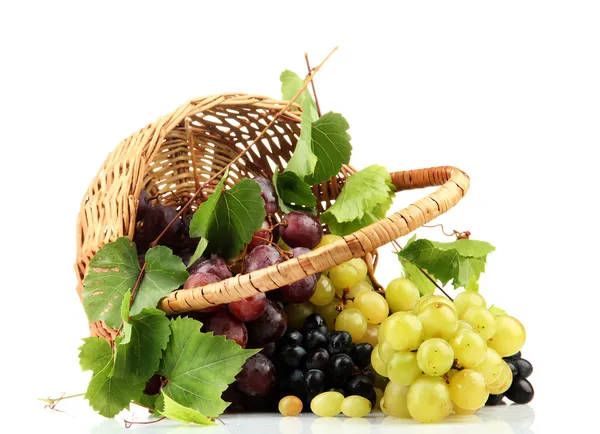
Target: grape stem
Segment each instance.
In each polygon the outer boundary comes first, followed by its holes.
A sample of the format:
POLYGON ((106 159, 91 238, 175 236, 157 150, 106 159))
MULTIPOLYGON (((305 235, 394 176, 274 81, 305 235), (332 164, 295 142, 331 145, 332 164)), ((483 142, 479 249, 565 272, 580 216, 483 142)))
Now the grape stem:
POLYGON ((134 421, 124 420, 125 428, 129 429, 131 426, 136 425, 148 425, 158 423, 166 419, 164 416, 156 420, 148 421, 134 421))
POLYGON ((462 231, 453 230, 452 233, 446 233, 446 232, 443 225, 441 224, 438 224, 434 225, 424 225, 423 227, 427 228, 431 228, 440 227, 443 234, 450 237, 452 236, 456 236, 458 240, 463 239, 469 239, 469 238, 471 234, 469 230, 460 232, 462 231))
MULTIPOLYGON (((311 80, 311 85, 313 94, 315 99, 315 103, 317 111, 318 116, 321 117, 321 112, 317 95, 316 91, 315 86, 314 80, 311 80)), ((305 56, 306 63, 308 70, 309 75, 312 71, 309 61, 308 55, 305 51, 304 57, 305 56)))
POLYGON ((65 396, 64 392, 60 397, 56 398, 38 398, 38 400, 43 402, 46 403, 45 409, 46 408, 48 408, 52 410, 55 410, 56 405, 63 400, 73 398, 81 397, 85 396, 85 393, 76 394, 72 395, 65 396))

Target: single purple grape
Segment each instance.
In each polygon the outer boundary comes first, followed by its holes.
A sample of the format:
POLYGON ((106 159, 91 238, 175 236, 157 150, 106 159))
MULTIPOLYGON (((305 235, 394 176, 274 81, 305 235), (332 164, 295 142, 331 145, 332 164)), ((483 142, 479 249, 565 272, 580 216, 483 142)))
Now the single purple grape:
POLYGON ((234 341, 243 348, 245 348, 248 340, 248 333, 244 324, 230 315, 227 309, 222 309, 213 314, 208 321, 205 327, 206 332, 212 332, 216 335, 221 335, 234 341))
POLYGON ((300 211, 295 211, 285 216, 280 227, 280 235, 284 242, 291 247, 303 247, 311 249, 318 245, 323 236, 323 229, 321 224, 317 218, 309 213, 300 211))
POLYGON ((257 270, 265 268, 283 261, 283 258, 279 250, 272 245, 260 245, 252 250, 249 254, 247 254, 244 260, 244 274, 247 274, 257 270))
POLYGON ((254 296, 230 303, 229 306, 229 311, 234 317, 243 322, 255 320, 263 314, 265 310, 267 302, 266 296, 263 292, 254 296))
POLYGON ((213 254, 211 258, 201 263, 198 267, 193 270, 189 269, 190 273, 211 273, 217 276, 222 280, 226 280, 232 276, 231 272, 226 263, 219 255, 213 254))
POLYGON ((258 397, 267 395, 275 382, 276 376, 276 371, 274 365, 267 357, 262 354, 258 353, 249 358, 244 364, 241 371, 236 378, 236 385, 239 390, 246 395, 258 397))
POLYGON ((307 302, 313 295, 316 289, 317 283, 317 279, 315 275, 310 275, 308 277, 282 287, 278 290, 282 297, 287 301, 297 303, 307 302))
POLYGON ((287 317, 281 305, 272 300, 267 300, 264 313, 257 319, 246 324, 249 335, 249 343, 252 348, 262 348, 268 343, 277 341, 285 332, 287 328, 287 317))

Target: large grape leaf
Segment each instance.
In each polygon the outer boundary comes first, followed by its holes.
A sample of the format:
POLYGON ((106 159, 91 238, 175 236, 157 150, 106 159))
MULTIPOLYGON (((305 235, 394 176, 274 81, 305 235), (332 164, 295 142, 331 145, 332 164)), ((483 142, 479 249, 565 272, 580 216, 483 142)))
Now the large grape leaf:
POLYGON ((309 185, 304 182, 300 177, 293 172, 287 172, 279 173, 276 166, 273 176, 273 183, 276 189, 280 210, 286 214, 296 210, 301 210, 311 212, 316 205, 316 199, 309 185))
POLYGON ((213 193, 199 208, 195 213, 190 224, 190 235, 195 238, 204 237, 208 241, 207 252, 216 253, 227 259, 237 255, 245 244, 251 240, 253 233, 261 227, 266 216, 264 208, 264 201, 260 194, 261 190, 259 185, 254 180, 247 178, 243 179, 230 189, 225 189, 225 181, 228 175, 227 170, 213 193))
POLYGON ((169 419, 176 420, 183 423, 193 423, 203 425, 214 425, 214 422, 198 411, 180 404, 172 399, 167 395, 163 393, 164 406, 160 411, 161 414, 169 419))
POLYGON ((343 164, 349 164, 352 148, 350 142, 351 137, 347 132, 349 125, 345 118, 340 113, 328 112, 312 124, 311 140, 312 150, 317 159, 314 171, 307 176, 304 180, 310 185, 317 184, 328 180, 332 177, 338 174, 343 164))
POLYGON ((115 360, 112 375, 123 378, 127 377, 132 381, 146 381, 157 371, 163 351, 166 347, 169 340, 170 332, 169 321, 164 312, 153 308, 145 308, 137 315, 130 316, 128 311, 129 305, 127 292, 122 308, 125 319, 121 333, 115 340, 115 360))
POLYGON ((190 268, 202 255, 206 249, 208 245, 208 241, 204 238, 201 238, 194 252, 187 265, 186 263, 187 268, 190 268))
POLYGON ((394 194, 394 187, 388 172, 383 166, 372 165, 356 173, 348 178, 340 194, 333 205, 320 217, 322 222, 328 224, 331 232, 338 235, 345 235, 383 218, 391 205, 394 194))
POLYGON ((285 171, 294 173, 303 179, 314 172, 319 158, 313 153, 312 134, 313 133, 312 122, 313 113, 308 99, 302 104, 303 110, 301 117, 301 133, 294 150, 294 152, 287 165, 285 171))
MULTIPOLYGON (((294 72, 289 70, 285 70, 280 75, 282 98, 284 100, 290 101, 294 97, 304 84, 305 79, 302 78, 294 72)), ((315 102, 310 94, 310 93, 307 87, 295 101, 303 107, 307 103, 311 116, 310 120, 316 120, 318 116, 315 102)), ((302 110, 306 112, 306 109, 302 110)))
POLYGON ((145 382, 137 382, 130 378, 117 378, 111 377, 113 366, 112 350, 107 340, 92 337, 84 339, 84 343, 80 348, 79 358, 81 367, 84 371, 89 370, 93 371, 93 375, 90 381, 85 397, 97 412, 106 417, 111 418, 124 409, 129 407, 130 402, 139 398, 145 386, 145 382))
POLYGON ((159 373, 167 379, 166 383, 163 388, 163 393, 178 403, 199 412, 208 417, 216 417, 224 411, 228 404, 221 399, 221 395, 228 385, 234 381, 242 366, 248 358, 259 351, 242 349, 237 343, 222 336, 215 336, 211 333, 200 333, 201 323, 190 318, 178 318, 171 321, 171 338, 162 358, 159 373))
POLYGON ((131 314, 135 315, 141 312, 145 308, 155 308, 160 300, 174 290, 180 287, 186 280, 189 276, 185 265, 180 257, 172 253, 172 250, 164 246, 157 246, 147 251, 145 256, 146 266, 145 273, 135 297, 131 310, 131 314))
POLYGON ((121 325, 121 317, 119 311, 124 293, 133 288, 140 272, 140 268, 136 248, 127 237, 122 237, 113 242, 105 244, 90 261, 88 272, 84 279, 83 302, 86 313, 90 322, 104 320, 110 327, 117 328, 121 325))
POLYGON ((475 240, 464 239, 449 243, 440 243, 424 239, 420 239, 411 243, 398 253, 399 257, 405 259, 415 265, 424 269, 433 277, 445 285, 451 281, 455 288, 463 287, 473 289, 478 280, 481 273, 485 271, 485 265, 488 254, 495 249, 488 243, 475 240), (465 253, 482 255, 477 257, 464 255, 465 253))

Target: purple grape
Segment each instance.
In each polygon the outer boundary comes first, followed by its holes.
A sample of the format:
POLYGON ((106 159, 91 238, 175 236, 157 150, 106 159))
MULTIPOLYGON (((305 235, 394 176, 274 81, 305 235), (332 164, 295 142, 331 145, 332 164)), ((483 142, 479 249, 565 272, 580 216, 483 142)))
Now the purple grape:
POLYGON ((277 341, 285 332, 287 328, 287 318, 283 309, 278 303, 268 299, 264 313, 257 319, 247 323, 249 338, 249 342, 252 348, 262 348, 268 343, 277 341))
POLYGON ((266 296, 263 292, 254 296, 237 301, 229 304, 229 310, 232 315, 239 320, 245 322, 254 320, 260 317, 264 313, 267 302, 266 296))
POLYGON ((244 364, 241 371, 236 378, 236 387, 243 393, 250 396, 264 396, 271 390, 276 378, 276 373, 274 365, 267 357, 262 354, 258 353, 249 358, 244 364))
POLYGON ((179 243, 179 250, 183 251, 184 250, 189 250, 194 252, 199 242, 199 239, 189 237, 189 231, 191 220, 194 214, 189 214, 182 218, 182 231, 181 229, 182 234, 181 239, 179 243))
MULTIPOLYGON (((226 263, 219 255, 213 254, 211 258, 201 263, 198 267, 193 270, 193 274, 198 273, 211 273, 217 276, 222 280, 226 280, 232 276, 231 272, 226 263)), ((192 270, 189 271, 192 273, 192 270)))
POLYGON ((269 214, 273 214, 277 212, 278 206, 278 202, 277 197, 274 186, 270 180, 266 178, 262 177, 257 177, 253 179, 260 185, 261 191, 261 195, 265 203, 265 211, 269 214))
POLYGON ((147 395, 155 395, 161 392, 162 386, 163 377, 157 374, 154 374, 147 382, 143 393, 147 395))
POLYGON ((248 245, 247 251, 250 252, 255 248, 261 245, 269 245, 273 240, 273 235, 270 229, 271 227, 268 220, 265 220, 262 225, 261 229, 254 232, 253 237, 248 245))
POLYGON ((257 270, 262 269, 283 261, 283 257, 278 249, 271 245, 261 245, 252 250, 244 259, 244 274, 247 274, 257 270))
POLYGON ((309 213, 300 211, 295 211, 285 216, 280 227, 280 235, 284 242, 291 247, 303 247, 311 249, 318 245, 323 236, 323 229, 321 224, 317 218, 309 213))
MULTIPOLYGON (((177 211, 170 207, 163 205, 157 205, 146 210, 143 217, 141 227, 137 228, 134 236, 134 240, 139 250, 149 249, 150 245, 162 232, 177 215, 177 211)), ((157 243, 174 249, 178 246, 181 239, 183 224, 181 219, 176 219, 157 243)))
POLYGON ((245 348, 248 340, 248 333, 245 324, 232 317, 226 309, 222 309, 212 315, 205 326, 205 332, 212 332, 216 335, 220 335, 224 336, 228 339, 233 340, 243 348, 245 348))
POLYGON ((191 275, 186 281, 183 288, 186 289, 194 288, 203 286, 221 281, 219 277, 211 273, 199 272, 198 273, 191 275))
POLYGON ((226 408, 225 413, 240 413, 245 410, 244 405, 244 395, 236 388, 234 384, 230 384, 226 390, 222 394, 221 398, 227 402, 230 402, 230 405, 226 408))
POLYGON ((281 295, 286 301, 298 303, 307 302, 313 295, 316 289, 317 283, 317 279, 315 275, 312 275, 300 280, 282 287, 278 290, 281 295))

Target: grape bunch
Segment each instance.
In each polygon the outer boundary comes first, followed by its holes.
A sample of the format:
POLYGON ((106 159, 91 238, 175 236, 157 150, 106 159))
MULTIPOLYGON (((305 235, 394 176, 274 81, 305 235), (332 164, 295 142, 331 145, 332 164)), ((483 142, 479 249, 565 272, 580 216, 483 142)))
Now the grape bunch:
POLYGON ((534 396, 534 390, 532 384, 526 379, 533 373, 533 365, 527 360, 522 358, 520 351, 512 356, 503 358, 510 368, 512 374, 512 378, 510 386, 503 394, 492 394, 491 392, 486 404, 488 406, 500 405, 504 403, 503 398, 505 397, 517 404, 525 404, 530 402, 534 396))

